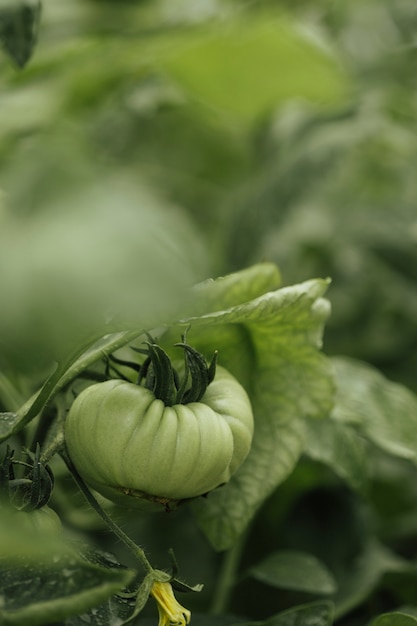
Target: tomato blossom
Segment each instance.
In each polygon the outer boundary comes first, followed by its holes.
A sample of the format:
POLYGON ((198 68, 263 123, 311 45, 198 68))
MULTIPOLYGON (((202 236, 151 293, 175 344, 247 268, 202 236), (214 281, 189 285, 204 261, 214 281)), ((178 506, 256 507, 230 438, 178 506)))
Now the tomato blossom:
POLYGON ((158 626, 184 626, 190 622, 191 616, 191 612, 180 604, 175 598, 171 584, 168 582, 163 582, 155 581, 152 586, 150 593, 156 600, 159 614, 159 621, 158 626))

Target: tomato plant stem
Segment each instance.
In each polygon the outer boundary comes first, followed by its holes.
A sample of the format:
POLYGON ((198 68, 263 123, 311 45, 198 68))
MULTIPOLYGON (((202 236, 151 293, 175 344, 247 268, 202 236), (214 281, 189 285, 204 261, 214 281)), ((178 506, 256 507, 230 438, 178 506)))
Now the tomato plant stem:
POLYGON ((42 452, 40 460, 43 464, 47 464, 55 454, 57 452, 61 450, 64 444, 64 438, 63 429, 58 429, 55 434, 53 439, 49 441, 47 445, 42 452))
POLYGON ((42 444, 42 451, 40 461, 45 465, 50 461, 53 456, 64 448, 64 424, 65 408, 63 400, 61 397, 57 396, 56 400, 57 408, 57 415, 53 417, 52 425, 50 424, 50 420, 47 428, 45 422, 42 428, 37 430, 33 439, 32 448, 34 451, 36 448, 36 444, 41 443, 44 438, 46 440, 42 444), (43 438, 40 436, 43 429, 45 435, 43 438))
POLYGON ((94 510, 98 513, 105 523, 112 531, 129 549, 147 572, 150 573, 154 571, 154 569, 148 560, 142 548, 135 543, 111 518, 101 506, 79 474, 74 466, 65 449, 60 452, 62 457, 78 486, 87 500, 94 510))
POLYGON ((237 574, 243 550, 246 542, 247 532, 244 532, 239 538, 230 550, 227 551, 224 557, 217 581, 216 587, 212 604, 211 611, 212 615, 220 615, 225 612, 229 603, 231 594, 236 583, 237 574))

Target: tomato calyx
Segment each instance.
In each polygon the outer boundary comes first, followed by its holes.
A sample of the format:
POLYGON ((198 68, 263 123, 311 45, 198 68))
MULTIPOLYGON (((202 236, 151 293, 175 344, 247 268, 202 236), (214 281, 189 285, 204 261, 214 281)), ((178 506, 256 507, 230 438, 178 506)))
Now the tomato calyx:
POLYGON ((150 338, 146 343, 147 347, 146 353, 147 357, 139 371, 138 382, 148 389, 167 406, 172 406, 176 404, 186 404, 200 401, 204 395, 209 384, 213 381, 216 372, 217 352, 213 354, 210 364, 206 362, 205 357, 195 349, 186 343, 185 334, 182 341, 174 346, 184 348, 184 372, 181 378, 173 365, 170 358, 163 348, 150 338))
POLYGON ((49 501, 54 485, 54 478, 51 469, 46 465, 40 461, 41 453, 39 444, 37 444, 35 453, 27 451, 30 462, 22 461, 15 458, 13 450, 8 446, 3 460, 0 464, 0 499, 21 511, 32 511, 44 507, 49 501))

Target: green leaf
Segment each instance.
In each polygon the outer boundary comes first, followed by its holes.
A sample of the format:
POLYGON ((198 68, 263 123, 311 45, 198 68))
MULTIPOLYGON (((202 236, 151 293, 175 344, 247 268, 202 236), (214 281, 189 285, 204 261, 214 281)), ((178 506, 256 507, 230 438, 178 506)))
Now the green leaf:
MULTIPOLYGON (((197 614, 193 612, 192 614, 191 621, 192 626, 236 626, 236 617, 227 616, 227 615, 216 616, 208 614, 206 615, 201 614, 197 614)), ((156 619, 154 618, 145 619, 141 618, 137 623, 137 626, 156 626, 156 619)), ((67 626, 79 626, 71 623, 67 626)), ((86 626, 80 623, 80 626, 86 626)), ((114 626, 118 626, 115 623, 114 626)), ((136 625, 136 622, 133 623, 136 625)))
POLYGON ((225 549, 231 546, 245 528, 265 499, 291 473, 304 448, 303 418, 320 417, 327 415, 332 405, 333 382, 330 368, 326 358, 319 352, 323 324, 328 312, 327 304, 321 297, 328 285, 326 280, 313 280, 302 284, 270 292, 251 300, 224 310, 186 320, 191 326, 189 341, 198 349, 209 354, 216 348, 219 352, 218 362, 238 378, 250 395, 255 417, 255 433, 251 451, 243 465, 227 485, 209 494, 206 499, 196 501, 193 506, 199 523, 216 549, 225 549))
POLYGON ((74 351, 65 361, 58 365, 39 391, 31 398, 15 413, 0 413, 0 442, 5 440, 26 426, 32 419, 36 417, 43 408, 57 392, 68 384, 85 369, 97 360, 121 347, 138 336, 141 332, 136 330, 111 334, 103 338, 93 337, 74 351))
MULTIPOLYGON (((71 544, 63 531, 44 524, 40 520, 36 526, 31 520, 33 513, 22 513, 2 507, 0 520, 0 623, 5 625, 26 626, 34 626, 63 620, 69 616, 84 612, 101 603, 130 583, 136 573, 121 566, 107 556, 91 551, 84 556, 71 544)), ((35 511, 37 517, 44 511, 35 511)))
POLYGON ((272 417, 262 430, 257 429, 257 440, 253 443, 250 456, 239 471, 235 474, 227 485, 209 494, 204 500, 200 499, 193 503, 193 510, 200 526, 216 550, 225 550, 231 547, 243 532, 263 502, 274 489, 287 478, 294 468, 303 450, 303 432, 302 423, 296 419, 287 424, 274 424, 272 417))
POLYGON ((33 565, 24 567, 2 565, 0 572, 0 595, 4 598, 0 610, 0 622, 6 626, 35 626, 62 620, 69 616, 84 612, 88 609, 101 603, 131 582, 133 573, 125 569, 111 569, 98 566, 76 557, 72 559, 57 558, 46 567, 33 565))
POLYGON ((7 411, 12 412, 19 408, 26 398, 26 396, 23 390, 19 388, 19 385, 16 380, 13 380, 11 376, 7 376, 4 372, 0 372, 0 403, 7 411))
POLYGON ((370 626, 417 626, 417 618, 407 614, 399 612, 394 612, 381 615, 371 622, 370 626))
POLYGON ((417 606, 403 605, 398 609, 399 612, 408 616, 415 617, 413 618, 417 619, 417 606))
POLYGON ((37 40, 41 10, 41 5, 40 1, 34 2, 27 1, 17 2, 8 2, 0 4, 0 41, 5 51, 14 62, 22 69, 31 57, 37 40))
POLYGON ((330 594, 336 591, 337 585, 332 575, 328 569, 322 562, 312 555, 306 553, 286 550, 274 552, 261 562, 250 569, 249 574, 259 581, 278 588, 288 589, 320 594, 330 594))
MULTIPOLYGON (((219 616, 207 615, 200 615, 193 613, 192 616, 192 626, 231 626, 235 625, 236 618, 230 616, 224 615, 219 616)), ((149 623, 149 626, 154 626, 154 624, 149 623)))
POLYGON ((367 485, 368 477, 368 447, 364 438, 357 433, 356 429, 349 425, 341 423, 331 418, 323 420, 309 421, 305 423, 306 441, 306 448, 305 453, 313 459, 329 466, 335 473, 349 484, 353 489, 362 490, 367 485))
MULTIPOLYGON (((64 622, 65 626, 85 626, 88 624, 96 626, 120 626, 131 617, 133 609, 132 601, 115 595, 109 598, 101 604, 81 614, 67 618, 64 622)), ((137 623, 141 626, 146 626, 147 620, 140 620, 139 622, 133 621, 132 625, 137 623)), ((155 619, 149 622, 150 626, 155 626, 155 619)))
POLYGON ((349 570, 344 571, 343 576, 339 577, 338 582, 339 589, 333 598, 335 605, 335 613, 338 618, 352 610, 364 602, 376 587, 384 574, 389 572, 394 573, 413 573, 415 570, 414 566, 377 542, 375 541, 370 541, 362 553, 357 557, 349 570))
POLYGON ((269 111, 287 98, 304 98, 322 102, 339 100, 345 88, 345 81, 334 59, 297 30, 288 19, 270 13, 259 15, 251 13, 249 19, 219 20, 206 27, 182 32, 173 39, 165 57, 159 56, 159 65, 197 100, 230 117, 236 122, 250 123, 269 111))
POLYGON ((331 626, 333 623, 333 606, 331 602, 315 602, 297 607, 278 614, 264 621, 250 622, 238 626, 331 626))
POLYGON ((337 394, 335 406, 333 412, 333 419, 345 424, 350 424, 356 427, 361 434, 390 455, 411 460, 417 463, 417 397, 406 387, 388 380, 374 368, 361 362, 350 359, 336 358, 332 360, 337 384, 337 394))
POLYGON ((276 265, 271 263, 260 263, 222 277, 205 281, 195 286, 193 290, 193 302, 192 307, 193 315, 202 315, 215 310, 223 310, 253 299, 279 287, 281 280, 280 273, 276 265))

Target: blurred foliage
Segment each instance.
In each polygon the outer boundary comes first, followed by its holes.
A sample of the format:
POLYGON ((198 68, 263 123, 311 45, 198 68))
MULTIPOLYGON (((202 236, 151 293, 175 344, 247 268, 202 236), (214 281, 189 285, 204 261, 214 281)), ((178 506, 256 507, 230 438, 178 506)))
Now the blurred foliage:
MULTIPOLYGON (((44 0, 36 48, 24 70, 17 72, 4 39, 4 18, 0 26, 5 53, 0 58, 0 290, 0 405, 10 411, 17 409, 50 369, 52 361, 95 328, 121 330, 149 304, 145 317, 170 315, 182 300, 186 287, 203 278, 240 269, 260 260, 277 262, 286 285, 320 276, 332 278, 329 296, 333 310, 325 336, 325 351, 366 360, 387 376, 416 390, 417 338, 416 98, 416 0, 298 0, 139 0, 44 0)), ((310 554, 332 573, 340 590, 333 596, 339 626, 365 626, 379 613, 400 609, 398 615, 375 623, 395 625, 414 623, 417 535, 416 464, 407 457, 393 457, 340 419, 332 431, 312 429, 308 454, 262 508, 249 534, 242 559, 248 573, 236 588, 229 611, 248 619, 263 619, 313 598, 303 589, 274 589, 252 580, 249 572, 272 552, 288 550, 310 554)), ((215 588, 220 557, 212 553, 193 520, 183 510, 170 519, 123 518, 124 525, 162 561, 173 542, 187 578, 206 580, 205 592, 191 599, 191 608, 204 613, 215 588)), ((64 494, 72 490, 58 470, 54 507, 72 524, 93 533, 102 548, 113 546, 92 512, 70 510, 64 494)), ((268 623, 296 623, 292 615, 268 623)), ((360 385, 360 378, 345 378, 347 384, 360 385)), ((364 378, 373 378, 373 370, 364 368, 364 378)), ((234 623, 233 617, 210 623, 234 623)))
POLYGON ((194 235, 205 248, 206 257, 195 278, 232 271, 262 259, 277 261, 287 284, 315 276, 332 276, 334 286, 330 293, 334 311, 327 335, 327 350, 369 360, 395 378, 415 387, 413 376, 415 332, 416 228, 413 207, 415 195, 415 47, 413 40, 417 18, 413 0, 395 2, 357 1, 342 5, 332 2, 216 2, 80 2, 70 0, 44 3, 40 39, 35 56, 23 73, 16 73, 3 57, 0 68, 3 77, 0 158, 3 190, 13 211, 33 211, 50 198, 56 208, 71 189, 100 182, 121 170, 131 182, 146 184, 162 204, 174 202, 196 230, 194 235))
POLYGON ((103 317, 116 317, 116 331, 132 318, 140 327, 151 314, 166 316, 166 305, 181 297, 181 290, 211 272, 219 255, 219 228, 223 222, 223 212, 218 208, 226 189, 238 184, 250 165, 248 129, 279 102, 295 94, 326 102, 340 99, 346 85, 332 57, 299 33, 288 17, 262 12, 253 17, 231 4, 220 14, 189 16, 184 3, 173 22, 172 6, 165 3, 111 4, 68 1, 43 5, 40 42, 34 59, 20 75, 3 61, 2 116, 0 122, 0 161, 6 206, 1 217, 0 284, 5 304, 0 315, 4 356, 18 369, 32 370, 63 354, 76 339, 105 326, 103 317), (281 69, 291 59, 290 71, 284 76, 281 69), (203 227, 208 237, 199 234, 203 227))

